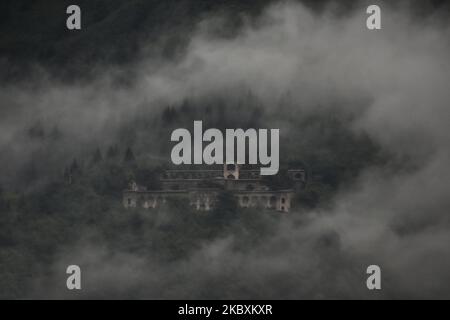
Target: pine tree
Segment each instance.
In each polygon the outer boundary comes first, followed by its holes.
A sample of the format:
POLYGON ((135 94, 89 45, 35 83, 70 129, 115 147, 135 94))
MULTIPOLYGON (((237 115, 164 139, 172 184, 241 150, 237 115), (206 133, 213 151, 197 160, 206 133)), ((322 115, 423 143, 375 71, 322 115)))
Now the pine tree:
POLYGON ((135 162, 135 157, 131 148, 129 147, 128 147, 125 152, 124 158, 124 162, 129 162, 127 163, 134 162, 135 162))
POLYGON ((94 153, 92 157, 92 164, 97 164, 103 160, 103 157, 101 152, 99 148, 97 148, 94 153))
POLYGON ((76 159, 73 159, 73 160, 70 166, 70 172, 73 173, 78 172, 79 168, 79 166, 76 159))
POLYGON ((76 159, 74 159, 71 164, 70 167, 70 173, 73 175, 80 175, 82 172, 81 168, 76 159))
POLYGON ((170 106, 168 106, 163 110, 162 117, 162 121, 165 123, 172 123, 177 117, 177 110, 170 106))
POLYGON ((70 172, 70 169, 66 166, 64 170, 63 176, 64 180, 66 183, 71 184, 72 182, 72 176, 70 172))

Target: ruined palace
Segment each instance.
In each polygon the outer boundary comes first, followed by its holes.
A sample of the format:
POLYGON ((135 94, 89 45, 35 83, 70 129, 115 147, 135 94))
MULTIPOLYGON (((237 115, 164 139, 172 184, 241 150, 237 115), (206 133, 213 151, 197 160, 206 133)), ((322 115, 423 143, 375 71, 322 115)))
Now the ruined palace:
POLYGON ((294 192, 301 189, 305 186, 306 178, 305 169, 287 170, 287 178, 291 183, 292 188, 276 190, 271 189, 260 174, 260 170, 242 170, 239 165, 228 164, 221 170, 167 170, 160 176, 161 190, 148 190, 132 181, 128 189, 123 192, 123 205, 127 208, 143 207, 148 209, 157 207, 174 198, 186 199, 189 205, 198 210, 207 211, 213 208, 220 192, 228 191, 235 197, 239 206, 244 208, 255 207, 270 209, 282 212, 289 212, 291 205, 291 200, 294 192))

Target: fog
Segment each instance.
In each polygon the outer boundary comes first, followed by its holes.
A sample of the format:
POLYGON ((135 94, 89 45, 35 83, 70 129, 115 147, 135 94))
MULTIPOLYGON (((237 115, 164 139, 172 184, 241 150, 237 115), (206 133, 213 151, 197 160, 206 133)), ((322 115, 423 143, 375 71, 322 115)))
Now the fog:
MULTIPOLYGON (((366 167, 351 184, 340 185, 329 206, 306 210, 295 210, 273 222, 267 216, 261 223, 272 226, 262 242, 244 244, 233 230, 206 241, 182 259, 174 261, 159 260, 156 254, 138 254, 107 246, 91 229, 76 246, 61 251, 49 273, 36 279, 30 297, 85 297, 170 298, 259 298, 263 299, 330 298, 450 298, 450 221, 449 216, 450 202, 449 137, 450 27, 441 12, 419 18, 408 6, 382 6, 382 30, 370 31, 365 28, 366 13, 363 3, 344 14, 338 13, 334 4, 316 12, 298 3, 284 2, 269 6, 259 18, 250 20, 233 36, 223 37, 214 32, 226 22, 219 15, 206 18, 197 24, 196 30, 180 58, 170 61, 149 57, 136 62, 130 71, 112 67, 100 69, 94 80, 66 83, 55 81, 42 69, 27 83, 4 85, 0 93, 1 119, 0 147, 4 173, 3 183, 15 184, 9 175, 22 162, 30 159, 35 146, 22 138, 24 128, 38 119, 57 124, 64 131, 65 147, 55 153, 65 161, 101 143, 113 143, 119 129, 144 114, 158 113, 166 105, 180 105, 186 100, 205 102, 209 97, 223 97, 229 102, 250 92, 265 113, 260 123, 265 128, 278 128, 290 144, 283 150, 295 150, 306 144, 314 146, 315 137, 297 125, 300 118, 320 114, 342 117, 354 135, 366 134, 390 159, 382 165, 366 167), (75 295, 65 290, 65 265, 78 263, 83 269, 83 290, 75 295), (366 289, 366 267, 372 264, 380 265, 382 272, 382 291, 373 292, 366 289), (283 99, 285 108, 275 109, 283 99)), ((137 137, 147 145, 164 143, 164 137, 144 136, 137 137)), ((229 114, 228 124, 239 118, 239 114, 229 114)), ((162 223, 169 224, 178 218, 169 215, 162 223)), ((165 158, 154 150, 142 151, 165 158)), ((281 152, 280 162, 290 156, 281 152)), ((142 48, 152 45, 144 42, 142 48)))

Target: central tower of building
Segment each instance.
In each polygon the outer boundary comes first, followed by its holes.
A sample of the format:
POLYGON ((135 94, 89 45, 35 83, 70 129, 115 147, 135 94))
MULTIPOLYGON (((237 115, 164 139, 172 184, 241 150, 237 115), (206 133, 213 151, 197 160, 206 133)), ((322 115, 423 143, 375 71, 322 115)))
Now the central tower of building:
POLYGON ((224 178, 230 180, 238 180, 239 178, 239 165, 235 164, 224 164, 224 178))

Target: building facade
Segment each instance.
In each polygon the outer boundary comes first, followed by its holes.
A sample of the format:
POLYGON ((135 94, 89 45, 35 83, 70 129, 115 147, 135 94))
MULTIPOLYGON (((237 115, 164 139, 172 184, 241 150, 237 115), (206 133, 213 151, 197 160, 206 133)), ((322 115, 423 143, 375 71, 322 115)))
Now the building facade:
POLYGON ((208 211, 214 208, 220 193, 226 191, 232 194, 236 199, 239 206, 243 208, 256 207, 275 210, 281 212, 289 212, 293 194, 304 187, 306 182, 306 175, 304 169, 288 170, 287 174, 292 183, 293 188, 277 190, 272 190, 261 176, 259 170, 241 170, 239 165, 228 164, 221 170, 167 170, 160 176, 161 190, 149 190, 136 184, 135 182, 131 182, 128 189, 123 192, 123 204, 125 208, 134 208, 138 207, 149 208, 156 208, 173 199, 184 199, 189 205, 197 210, 208 211))

